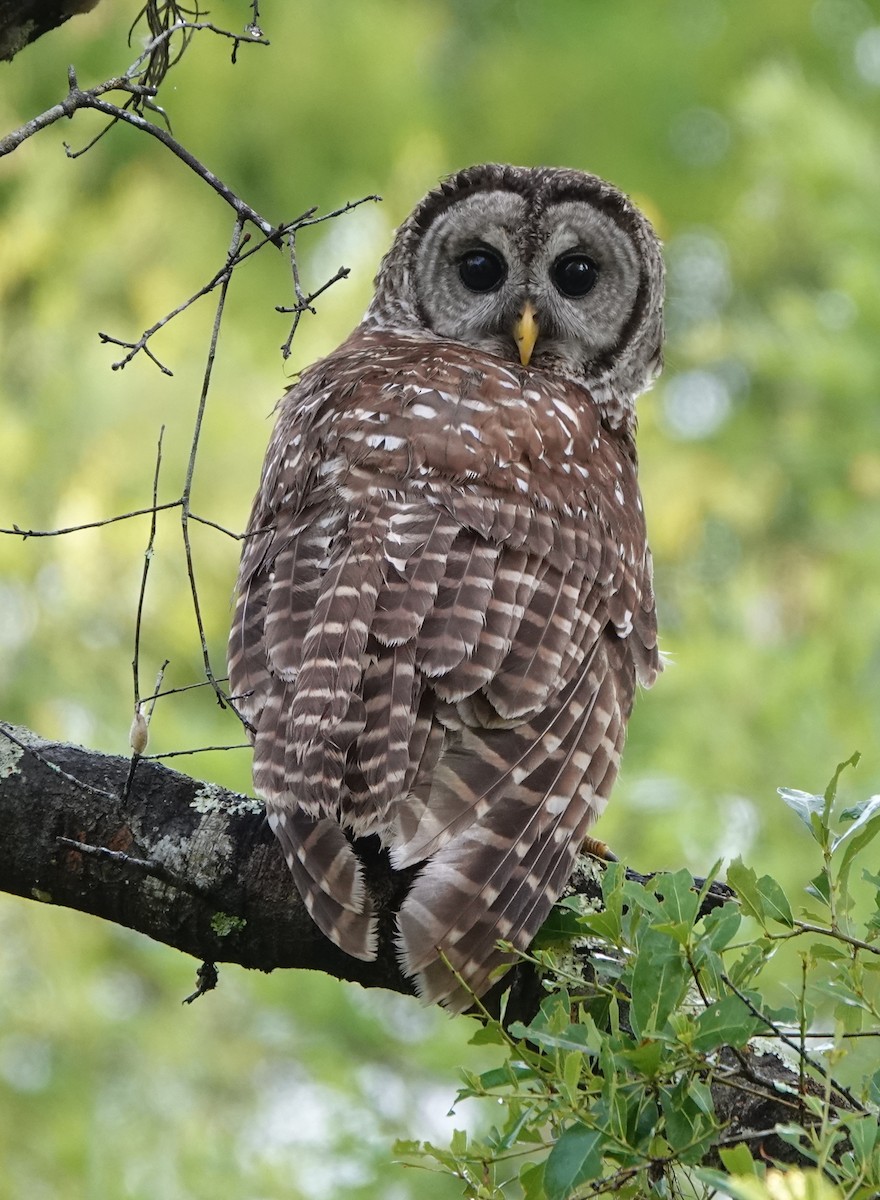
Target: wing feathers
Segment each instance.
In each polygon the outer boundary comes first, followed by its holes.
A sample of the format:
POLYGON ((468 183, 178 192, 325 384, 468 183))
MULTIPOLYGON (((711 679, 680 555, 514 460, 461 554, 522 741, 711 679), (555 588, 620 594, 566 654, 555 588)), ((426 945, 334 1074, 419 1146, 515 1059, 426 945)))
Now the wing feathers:
POLYGON ((500 936, 523 948, 533 936, 564 883, 580 841, 605 801, 614 780, 636 680, 650 685, 659 669, 651 576, 629 431, 601 424, 598 408, 583 389, 559 376, 524 376, 477 350, 360 330, 331 358, 305 374, 283 403, 245 542, 229 654, 231 685, 254 731, 254 778, 305 904, 321 929, 347 952, 365 959, 375 955, 375 920, 352 839, 376 833, 399 869, 425 863, 399 913, 400 956, 425 997, 458 1010, 470 1001, 440 958, 443 953, 478 994, 506 959, 494 947, 500 936))

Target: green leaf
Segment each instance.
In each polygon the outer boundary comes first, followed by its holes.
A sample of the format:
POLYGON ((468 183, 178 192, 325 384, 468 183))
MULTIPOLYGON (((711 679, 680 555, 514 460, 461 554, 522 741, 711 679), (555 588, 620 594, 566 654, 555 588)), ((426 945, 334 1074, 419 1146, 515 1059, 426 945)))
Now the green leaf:
POLYGON ((671 874, 661 874, 652 881, 653 890, 662 897, 660 916, 671 924, 691 928, 696 920, 699 907, 699 897, 694 888, 694 879, 690 873, 683 869, 671 874))
POLYGON ((776 880, 767 874, 757 879, 754 871, 744 865, 739 858, 730 863, 727 874, 727 882, 734 888, 744 909, 765 927, 768 921, 772 920, 791 928, 793 921, 790 905, 783 890, 776 880))
POLYGON ((653 1078, 658 1072, 663 1059, 664 1049, 663 1044, 657 1040, 647 1040, 632 1048, 619 1051, 617 1056, 633 1067, 637 1071, 648 1078, 653 1078))
POLYGON ((506 1045, 507 1041, 505 1034, 498 1022, 490 1021, 486 1025, 479 1027, 470 1039, 469 1044, 473 1045, 494 1044, 506 1045))
MULTIPOLYGON (((838 943, 833 944, 818 942, 814 942, 809 945, 809 953, 813 959, 835 962, 841 962, 849 959, 853 956, 851 950, 838 943)), ((830 931, 828 936, 833 936, 830 931)))
POLYGON ((707 1168, 699 1168, 694 1171, 694 1175, 709 1188, 718 1192, 719 1196, 728 1197, 732 1200, 767 1200, 767 1193, 762 1184, 756 1179, 735 1180, 723 1172, 707 1168))
POLYGON ((684 993, 688 979, 688 969, 678 946, 668 938, 655 935, 653 931, 650 937, 643 937, 632 972, 631 991, 632 1000, 630 1012, 633 1030, 638 1039, 663 1031, 672 1012, 684 993))
POLYGON ((738 987, 748 986, 758 976, 773 952, 773 943, 768 939, 762 938, 746 946, 740 958, 732 963, 729 969, 728 974, 732 982, 738 987))
POLYGON ((579 931, 582 936, 584 931, 603 939, 615 945, 619 943, 621 936, 621 925, 619 913, 602 912, 584 913, 579 918, 579 931))
POLYGON ((749 1011, 743 1002, 736 995, 728 995, 701 1012, 696 1021, 696 1031, 692 1043, 694 1049, 703 1052, 707 1052, 723 1045, 742 1046, 762 1027, 763 1023, 758 1021, 749 1011))
POLYGON ((845 844, 846 848, 837 869, 841 878, 846 876, 852 864, 854 857, 880 833, 880 796, 875 795, 862 804, 860 813, 848 830, 833 841, 831 848, 832 855, 845 844))
POLYGON ((703 920, 704 940, 712 949, 717 951, 725 948, 736 935, 742 922, 742 915, 737 905, 732 902, 727 902, 721 907, 710 912, 703 920))
POLYGON ((544 949, 562 944, 568 944, 577 937, 583 935, 583 929, 582 918, 574 911, 556 905, 541 927, 533 944, 533 949, 544 949))
POLYGON ((690 1106, 683 1104, 683 1097, 681 1085, 672 1088, 664 1087, 660 1089, 660 1104, 665 1122, 666 1137, 672 1151, 677 1155, 694 1140, 695 1129, 692 1111, 688 1111, 690 1106))
POLYGON ((814 814, 821 817, 825 807, 825 799, 823 795, 818 795, 784 787, 778 787, 777 792, 789 808, 795 812, 809 830, 815 836, 812 819, 814 814))
POLYGON ((395 1155, 417 1156, 422 1154, 422 1149, 421 1142, 416 1140, 402 1139, 396 1139, 393 1144, 392 1151, 395 1155))
POLYGON ((546 1194, 544 1184, 545 1163, 541 1163, 527 1163, 520 1171, 519 1180, 522 1190, 522 1200, 545 1200, 546 1194))
POLYGON ((747 913, 763 923, 763 907, 760 894, 757 886, 757 876, 754 870, 743 863, 741 858, 737 857, 728 866, 726 874, 727 882, 735 891, 742 907, 747 913))
POLYGON ((732 1175, 749 1176, 759 1176, 759 1169, 747 1145, 742 1143, 732 1147, 719 1147, 718 1153, 724 1166, 732 1175))
POLYGON ((769 918, 789 928, 793 927, 794 922, 789 902, 782 888, 777 881, 767 874, 758 879, 758 887, 764 903, 765 911, 769 918))
POLYGON ((527 1027, 516 1021, 510 1028, 511 1035, 518 1038, 526 1038, 546 1048, 568 1051, 575 1051, 593 1053, 589 1046, 590 1038, 590 1030, 582 1025, 570 1024, 563 1030, 557 1033, 547 1029, 537 1029, 533 1026, 527 1027))
POLYGON ((833 776, 825 790, 824 797, 826 803, 830 806, 836 797, 837 789, 840 776, 847 767, 851 767, 856 768, 860 760, 861 756, 860 752, 856 751, 846 760, 838 764, 833 776))
POLYGON ((455 1129, 452 1134, 450 1142, 450 1150, 453 1155, 463 1155, 467 1152, 468 1146, 468 1136, 467 1131, 455 1129))
POLYGON ((728 1197, 732 1200, 770 1200, 770 1194, 761 1180, 755 1177, 745 1177, 733 1178, 725 1173, 706 1168, 699 1168, 694 1171, 694 1175, 708 1187, 717 1191, 719 1196, 728 1197))
POLYGON ((499 1067, 491 1069, 477 1076, 472 1076, 465 1071, 464 1075, 469 1091, 478 1094, 483 1090, 489 1091, 499 1087, 514 1086, 519 1082, 531 1079, 536 1077, 536 1071, 522 1063, 514 1062, 509 1062, 499 1067))
POLYGON ((601 1132, 579 1124, 566 1129, 551 1150, 544 1168, 544 1189, 548 1200, 566 1200, 576 1188, 599 1177, 602 1170, 602 1159, 600 1149, 603 1139, 601 1132))
POLYGON ((870 1116, 854 1117, 848 1123, 849 1137, 856 1157, 861 1164, 868 1163, 880 1141, 880 1130, 876 1117, 870 1116))
POLYGON ((805 889, 808 894, 819 900, 827 907, 830 905, 831 889, 830 879, 827 871, 823 869, 819 874, 812 879, 805 889))

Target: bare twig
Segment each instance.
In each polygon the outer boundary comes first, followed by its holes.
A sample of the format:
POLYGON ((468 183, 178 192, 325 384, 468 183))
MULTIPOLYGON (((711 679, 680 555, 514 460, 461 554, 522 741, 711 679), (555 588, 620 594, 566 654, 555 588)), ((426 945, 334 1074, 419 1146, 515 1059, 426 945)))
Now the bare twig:
POLYGON ((238 541, 244 540, 247 535, 235 533, 214 521, 190 512, 190 519, 198 523, 214 529, 232 539, 238 541))
POLYGON ((350 268, 341 267, 337 270, 336 274, 315 291, 307 296, 303 294, 300 283, 295 250, 295 243, 294 234, 290 233, 289 240, 291 262, 297 302, 294 306, 276 306, 276 311, 285 314, 294 313, 294 319, 287 337, 281 348, 283 359, 290 357, 292 342, 303 314, 307 311, 315 315, 313 301, 335 283, 350 276, 350 268))
POLYGON ((181 526, 187 569, 206 677, 212 683, 220 707, 227 707, 228 699, 217 681, 211 665, 195 577, 192 550, 189 534, 189 523, 191 494, 202 424, 212 377, 218 339, 233 265, 238 256, 243 232, 243 222, 240 217, 235 223, 227 258, 228 270, 222 283, 213 326, 193 433, 183 492, 181 499, 181 526))
POLYGON ((348 276, 350 270, 342 268, 311 295, 306 296, 301 289, 295 250, 295 236, 298 229, 340 216, 369 201, 377 201, 379 197, 371 195, 350 202, 331 212, 315 218, 316 207, 312 207, 299 217, 282 224, 247 249, 242 249, 250 240, 250 234, 243 234, 238 252, 232 261, 228 255, 223 265, 206 284, 143 332, 138 341, 129 341, 114 337, 104 332, 98 332, 102 343, 118 345, 129 352, 111 365, 113 370, 123 369, 139 352, 144 352, 166 376, 174 373, 150 350, 148 343, 151 338, 196 301, 225 283, 230 273, 268 244, 288 243, 294 288, 297 304, 290 307, 276 306, 276 311, 297 314, 290 333, 282 348, 284 358, 288 357, 292 340, 302 312, 306 310, 313 312, 312 302, 335 282, 348 276))
POLYGON ((206 892, 190 879, 184 878, 155 860, 140 859, 119 851, 61 836, 57 840, 59 844, 65 845, 82 854, 101 859, 106 862, 118 865, 129 871, 156 879, 188 894, 201 898, 206 896, 206 892))
POLYGON ((162 456, 162 445, 165 428, 164 424, 160 429, 157 447, 156 462, 153 480, 152 497, 153 503, 149 535, 145 553, 137 606, 135 624, 134 651, 132 665, 135 709, 139 709, 140 701, 139 676, 139 664, 140 642, 144 602, 149 571, 153 555, 157 528, 156 509, 158 493, 158 485, 162 456))
POLYGON ((180 507, 182 501, 176 500, 106 518, 73 526, 50 530, 25 529, 16 524, 9 528, 0 528, 0 534, 19 536, 24 540, 32 538, 41 538, 61 536, 98 528, 115 523, 146 515, 154 516, 157 512, 180 507))
POLYGON ((767 1029, 796 1055, 801 1065, 809 1065, 816 1073, 829 1082, 833 1089, 848 1101, 853 1109, 862 1112, 869 1111, 852 1094, 846 1087, 834 1080, 826 1069, 806 1052, 805 1047, 790 1037, 775 1023, 753 1004, 749 997, 734 984, 723 971, 720 976, 724 983, 742 1002, 754 1017, 760 1020, 767 1029))
MULTIPOLYGON (((68 67, 68 94, 63 100, 0 140, 0 157, 9 154, 30 137, 65 117, 70 118, 79 110, 90 109, 133 127, 157 139, 231 206, 240 220, 254 224, 260 231, 279 246, 278 233, 272 224, 238 196, 165 129, 147 120, 140 113, 102 99, 107 93, 122 92, 138 101, 155 96, 156 88, 136 81, 144 63, 160 39, 155 40, 125 73, 86 90, 80 88, 74 67, 68 67)), ((160 36, 166 38, 181 30, 209 29, 213 32, 235 37, 206 23, 175 25, 160 36)))
MULTIPOLYGON (((151 696, 146 698, 142 703, 149 703, 154 704, 158 699, 194 690, 211 687, 210 682, 206 680, 195 683, 171 688, 164 691, 155 691, 151 696)), ((228 677, 222 677, 216 681, 222 683, 228 681, 228 677)), ((238 697, 230 697, 234 700, 238 697)))
POLYGON ((250 750, 252 745, 248 742, 228 745, 215 745, 141 756, 145 759, 153 761, 163 761, 170 758, 189 756, 207 752, 236 750, 243 749, 250 750))

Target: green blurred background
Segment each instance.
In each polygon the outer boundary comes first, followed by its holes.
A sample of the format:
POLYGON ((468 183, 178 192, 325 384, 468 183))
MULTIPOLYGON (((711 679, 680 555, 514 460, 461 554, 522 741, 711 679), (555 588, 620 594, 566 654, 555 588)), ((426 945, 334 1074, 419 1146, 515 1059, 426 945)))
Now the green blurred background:
MULTIPOLYGON (((880 5, 859 0, 441 0, 264 0, 260 21, 272 46, 242 47, 233 68, 227 42, 201 33, 160 93, 178 140, 276 224, 317 203, 325 211, 375 191, 385 199, 300 235, 303 286, 312 291, 344 264, 353 270, 301 324, 290 362, 281 359, 291 285, 282 256, 268 248, 234 276, 195 478, 195 511, 236 531, 245 523, 276 401, 294 372, 334 346, 358 320, 393 228, 443 173, 483 159, 576 165, 610 178, 643 204, 665 241, 669 274, 667 372, 641 404, 641 475, 654 551, 663 645, 674 660, 651 695, 639 698, 618 789, 599 832, 639 869, 686 866, 698 872, 733 854, 797 887, 817 870, 808 834, 775 796, 778 784, 820 791, 837 762, 859 748, 864 759, 843 790, 853 801, 880 790, 880 355, 880 5)), ((458 1065, 480 1066, 467 1021, 451 1021, 408 1000, 301 973, 259 977, 224 967, 219 991, 182 1010, 195 965, 176 953, 79 915, 0 898, 0 1200, 70 1198, 454 1197, 453 1181, 391 1165, 392 1137, 446 1139, 451 1127, 480 1119, 471 1109, 447 1119, 458 1065)), ((160 500, 179 497, 214 310, 209 299, 170 325, 152 343, 173 379, 142 357, 118 372, 97 331, 130 340, 206 282, 224 261, 232 213, 156 142, 120 127, 75 162, 64 157, 62 139, 80 148, 101 126, 91 113, 38 134, 0 164, 0 525, 52 530, 148 505, 159 426, 166 426, 160 500)), ((133 621, 148 527, 144 518, 57 539, 0 539, 0 716, 49 735, 125 754, 131 716, 133 621)), ((86 87, 118 73, 135 57, 124 43, 137 6, 106 1, 0 66, 0 131, 10 130, 63 97, 69 61, 86 87)), ((170 686, 198 681, 201 667, 176 512, 161 519, 147 597, 141 661, 144 693, 166 657, 170 686)), ((236 725, 202 690, 159 702, 149 748, 155 753, 240 740, 236 725)), ((214 663, 221 668, 238 545, 211 528, 193 528, 198 584, 214 663)), ((249 756, 240 750, 174 761, 194 773, 246 790, 249 756)), ((215 0, 210 19, 237 30, 250 18, 247 3, 215 0)))

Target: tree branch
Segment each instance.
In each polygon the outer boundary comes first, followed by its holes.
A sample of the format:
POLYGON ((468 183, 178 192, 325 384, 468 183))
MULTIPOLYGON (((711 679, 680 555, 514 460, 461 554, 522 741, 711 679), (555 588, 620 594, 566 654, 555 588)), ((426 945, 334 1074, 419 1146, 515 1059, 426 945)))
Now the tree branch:
MULTIPOLYGON (((42 739, 24 728, 0 726, 0 890, 103 917, 191 955, 208 965, 225 961, 265 971, 281 967, 320 970, 338 978, 409 994, 412 984, 399 972, 393 942, 394 915, 411 877, 393 875, 384 857, 365 844, 365 868, 381 924, 378 961, 366 964, 344 954, 319 933, 296 892, 279 847, 263 817, 261 804, 248 797, 189 777, 142 758, 124 800, 131 760, 42 739)), ((731 1138, 793 1162, 800 1156, 770 1131, 798 1111, 799 1075, 760 1040, 745 1052, 724 1052, 724 1069, 712 1085, 717 1111, 729 1127, 731 1138)), ((484 998, 490 1010, 497 1009, 498 992, 511 988, 505 1019, 530 1019, 544 994, 535 971, 526 962, 509 974, 495 993, 484 998)), ((600 872, 580 869, 573 879, 573 889, 595 901, 601 897, 600 872)), ((589 950, 585 951, 584 971, 589 978, 589 950)))
POLYGON ((99 0, 0 0, 0 60, 11 61, 20 50, 46 33, 64 23, 73 15, 90 11, 99 0))
POLYGON ((131 760, 64 744, 44 741, 26 729, 0 726, 0 890, 103 917, 205 961, 234 963, 268 972, 279 967, 320 970, 342 979, 410 994, 412 987, 399 971, 391 940, 394 882, 377 858, 370 877, 386 915, 379 960, 365 964, 344 954, 322 936, 302 905, 275 839, 264 820, 262 805, 252 799, 178 773, 152 761, 140 760, 128 797, 123 800, 131 760))

